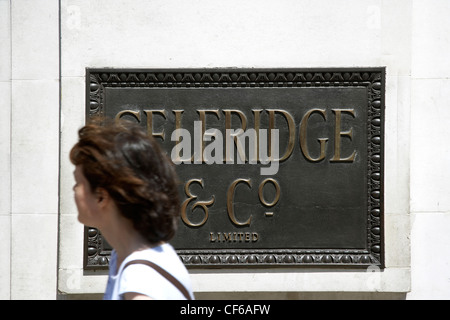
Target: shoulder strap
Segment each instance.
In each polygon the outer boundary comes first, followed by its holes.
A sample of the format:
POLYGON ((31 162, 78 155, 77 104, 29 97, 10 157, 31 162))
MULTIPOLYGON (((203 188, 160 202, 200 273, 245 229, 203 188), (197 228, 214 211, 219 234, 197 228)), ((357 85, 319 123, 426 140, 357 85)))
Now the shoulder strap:
POLYGON ((132 264, 143 264, 148 266, 152 268, 159 273, 175 286, 185 297, 187 300, 191 300, 191 296, 190 295, 186 289, 178 280, 165 270, 156 264, 147 260, 133 260, 129 262, 124 266, 123 270, 127 267, 132 264))

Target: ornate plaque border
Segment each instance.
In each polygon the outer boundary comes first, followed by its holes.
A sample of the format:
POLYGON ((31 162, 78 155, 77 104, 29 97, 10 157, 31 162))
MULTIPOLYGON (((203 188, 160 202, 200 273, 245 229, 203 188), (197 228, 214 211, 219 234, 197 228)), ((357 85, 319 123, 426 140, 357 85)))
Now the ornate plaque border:
MULTIPOLYGON (((187 267, 220 267, 224 268, 240 266, 249 267, 287 266, 352 267, 366 267, 372 264, 384 269, 384 119, 385 97, 385 67, 375 67, 373 68, 326 68, 304 69, 140 69, 86 69, 86 119, 104 115, 105 103, 105 87, 133 87, 188 88, 193 87, 204 88, 241 87, 245 88, 272 87, 364 87, 367 91, 367 132, 368 136, 367 147, 368 154, 367 217, 367 249, 361 250, 327 249, 301 249, 215 250, 176 250, 187 267)), ((84 245, 84 269, 89 270, 108 268, 111 249, 107 247, 99 231, 94 228, 86 227, 84 245)))

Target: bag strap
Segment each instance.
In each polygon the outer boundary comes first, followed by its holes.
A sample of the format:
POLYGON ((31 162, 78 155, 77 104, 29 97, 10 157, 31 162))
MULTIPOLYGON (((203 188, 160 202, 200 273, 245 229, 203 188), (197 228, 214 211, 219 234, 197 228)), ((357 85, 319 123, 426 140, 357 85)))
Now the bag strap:
POLYGON ((159 273, 175 286, 185 297, 188 300, 192 300, 191 296, 190 295, 186 289, 178 280, 165 270, 156 264, 147 260, 134 260, 127 263, 122 270, 122 272, 127 267, 132 264, 143 264, 148 266, 152 268, 159 273))

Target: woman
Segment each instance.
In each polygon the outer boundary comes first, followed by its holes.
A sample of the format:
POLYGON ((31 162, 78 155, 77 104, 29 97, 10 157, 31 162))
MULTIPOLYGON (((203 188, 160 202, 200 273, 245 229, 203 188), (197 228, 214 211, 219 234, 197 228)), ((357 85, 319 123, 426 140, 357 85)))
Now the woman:
POLYGON ((76 183, 74 187, 75 199, 78 211, 78 220, 85 225, 97 228, 113 248, 110 261, 110 271, 104 298, 109 300, 124 299, 189 299, 193 298, 189 275, 185 267, 168 241, 174 236, 178 222, 179 204, 175 173, 171 162, 160 149, 157 143, 135 125, 122 123, 121 124, 89 124, 79 130, 79 140, 70 152, 70 158, 75 167, 74 175, 76 183))

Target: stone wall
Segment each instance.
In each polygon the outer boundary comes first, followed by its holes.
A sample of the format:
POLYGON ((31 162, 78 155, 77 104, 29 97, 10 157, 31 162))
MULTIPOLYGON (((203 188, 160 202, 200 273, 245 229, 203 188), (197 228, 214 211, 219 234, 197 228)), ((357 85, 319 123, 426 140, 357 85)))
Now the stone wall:
POLYGON ((347 297, 408 299, 450 298, 447 247, 449 236, 450 190, 448 186, 450 151, 448 143, 450 112, 447 107, 450 69, 447 53, 450 48, 450 4, 444 0, 423 1, 345 0, 220 1, 68 0, 0 0, 0 111, 0 153, 0 297, 6 299, 41 299, 97 297, 104 291, 106 273, 83 271, 83 227, 78 222, 72 191, 73 179, 68 154, 85 119, 85 68, 213 68, 217 67, 268 68, 357 67, 386 66, 385 181, 385 215, 386 269, 382 272, 318 269, 196 269, 191 271, 194 287, 198 298, 343 298, 347 297))

